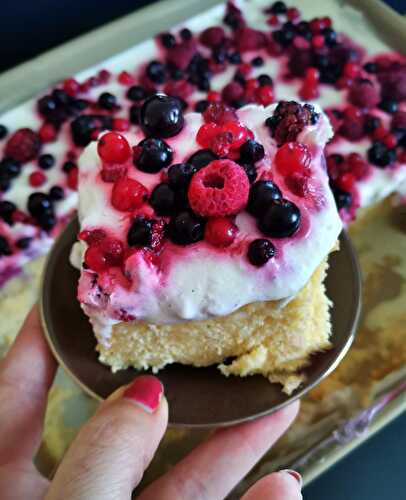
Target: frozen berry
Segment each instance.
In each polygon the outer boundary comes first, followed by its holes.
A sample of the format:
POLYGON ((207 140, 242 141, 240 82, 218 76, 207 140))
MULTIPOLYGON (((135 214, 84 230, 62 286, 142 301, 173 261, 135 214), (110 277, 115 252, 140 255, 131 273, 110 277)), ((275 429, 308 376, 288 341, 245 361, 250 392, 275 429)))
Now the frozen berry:
POLYGON ((84 261, 87 267, 92 270, 96 272, 101 272, 107 269, 108 265, 107 260, 100 247, 98 246, 91 246, 86 249, 84 256, 84 261))
POLYGON ((349 208, 352 204, 352 197, 351 193, 345 191, 339 188, 338 186, 332 185, 331 187, 335 200, 338 209, 349 208))
POLYGON ((64 191, 62 187, 55 185, 57 186, 54 186, 50 189, 49 194, 50 199, 54 201, 59 201, 63 199, 64 199, 65 195, 64 191))
POLYGON ((55 163, 55 158, 53 155, 49 154, 44 154, 38 157, 38 164, 41 169, 46 170, 50 169, 55 163))
POLYGON ((82 230, 78 235, 78 240, 84 241, 89 245, 96 245, 100 243, 107 236, 105 231, 104 230, 99 228, 94 228, 96 229, 88 230, 82 230))
POLYGON ((186 162, 190 164, 197 170, 199 170, 207 165, 211 162, 220 158, 209 149, 201 149, 192 155, 186 162))
POLYGON ((240 157, 243 162, 251 163, 255 163, 263 159, 265 155, 265 151, 263 145, 252 139, 250 139, 240 146, 240 157))
POLYGON ((405 99, 406 99, 406 67, 396 67, 392 66, 387 70, 378 72, 378 79, 381 85, 381 94, 383 99, 387 99, 399 101, 405 99))
POLYGON ((141 206, 147 198, 148 192, 146 188, 141 183, 134 179, 127 177, 122 177, 115 181, 112 191, 111 202, 116 209, 122 211, 126 211, 133 210, 141 206))
POLYGON ((98 101, 98 106, 102 108, 110 111, 115 109, 117 106, 117 98, 113 94, 106 92, 104 92, 99 96, 98 101))
POLYGON ((152 192, 149 201, 150 205, 154 208, 155 213, 160 216, 168 216, 174 213, 175 205, 175 193, 171 187, 166 183, 161 183, 156 186, 152 192))
POLYGON ((171 166, 168 170, 168 182, 171 188, 175 190, 186 189, 189 185, 193 175, 197 170, 191 163, 179 163, 171 166))
POLYGON ((142 246, 147 247, 151 246, 152 240, 152 235, 153 221, 144 217, 138 216, 134 220, 131 225, 127 235, 127 242, 130 247, 135 246, 142 246))
POLYGON ((73 120, 70 125, 73 139, 76 146, 84 147, 88 145, 93 138, 95 132, 100 132, 104 130, 112 128, 112 120, 111 116, 103 115, 81 115, 73 120))
POLYGON ((124 136, 115 132, 108 132, 99 139, 97 149, 98 153, 102 160, 108 163, 116 163, 120 164, 125 163, 129 159, 131 155, 131 151, 130 146, 128 142, 124 136))
POLYGON ((0 235, 0 256, 8 256, 12 255, 12 251, 10 246, 6 238, 5 237, 0 235))
POLYGON ((78 167, 77 166, 73 161, 68 160, 63 164, 62 169, 65 173, 67 173, 74 168, 78 167))
POLYGON ((203 239, 204 235, 204 227, 205 225, 203 220, 187 212, 181 212, 181 213, 171 218, 168 228, 168 234, 170 238, 175 244, 186 245, 195 243, 203 239))
POLYGON ((159 38, 162 44, 165 48, 171 48, 175 46, 176 44, 176 39, 172 34, 168 32, 169 33, 162 33, 159 38))
POLYGON ((214 123, 218 125, 223 125, 228 122, 234 121, 238 121, 238 118, 234 109, 223 104, 215 102, 211 102, 206 110, 203 115, 205 122, 210 123, 214 123))
POLYGON ((7 177, 7 178, 11 178, 18 177, 21 171, 21 163, 17 161, 10 158, 4 158, 4 159, 0 161, 0 175, 3 175, 7 177))
POLYGON ((124 118, 114 118, 112 123, 112 127, 114 131, 123 132, 128 131, 130 127, 130 121, 124 118))
POLYGON ((275 163, 277 168, 280 173, 286 176, 296 172, 304 174, 310 173, 309 168, 311 160, 311 155, 306 145, 298 142, 290 142, 282 145, 277 151, 275 157, 275 163))
POLYGON ((160 139, 150 138, 142 140, 134 150, 134 164, 141 171, 149 173, 156 173, 171 164, 173 154, 172 150, 166 142, 160 139))
POLYGON ((42 171, 35 171, 31 173, 29 177, 29 181, 30 185, 34 187, 38 187, 42 185, 46 182, 47 179, 45 175, 42 171))
POLYGON ((46 143, 51 142, 55 140, 57 135, 57 131, 52 123, 44 123, 40 128, 38 134, 41 141, 41 142, 46 143))
POLYGON ((287 10, 287 8, 286 4, 282 1, 277 1, 273 3, 269 9, 269 12, 273 14, 279 15, 282 14, 286 14, 287 10))
POLYGON ((128 99, 135 102, 140 101, 141 101, 146 98, 147 94, 146 90, 141 86, 139 85, 134 85, 129 88, 126 95, 128 99))
POLYGON ((186 28, 182 28, 179 33, 182 40, 187 41, 192 40, 190 39, 194 36, 193 35, 190 29, 186 28))
POLYGON ((36 192, 31 194, 28 199, 27 207, 30 214, 35 218, 40 215, 44 213, 52 210, 52 204, 50 198, 46 195, 40 192, 36 192))
POLYGON ((368 158, 369 162, 378 167, 384 168, 388 166, 396 160, 396 151, 393 149, 388 149, 386 145, 381 142, 375 142, 368 150, 368 158))
POLYGON ((199 215, 216 217, 236 214, 244 208, 248 200, 249 190, 249 180, 244 170, 237 164, 229 160, 215 160, 207 166, 200 170, 193 176, 189 189, 188 195, 191 208, 199 215))
POLYGON ((3 200, 1 201, 0 202, 0 218, 7 223, 7 224, 12 225, 13 221, 12 218, 13 213, 16 211, 16 205, 12 202, 4 200, 3 200))
POLYGON ((140 123, 141 107, 135 104, 131 106, 129 112, 129 121, 134 125, 139 125, 140 123))
POLYGON ((369 134, 370 133, 374 132, 377 128, 381 126, 381 122, 382 123, 380 118, 373 115, 367 115, 364 120, 364 131, 369 134))
POLYGON ((56 225, 57 221, 57 220, 54 213, 52 212, 47 212, 38 216, 36 220, 39 226, 46 231, 50 231, 56 225))
POLYGON ((204 113, 207 109, 209 105, 209 101, 204 99, 197 102, 196 103, 194 109, 196 112, 200 113, 204 113))
POLYGON ((266 125, 270 128, 272 137, 273 136, 278 144, 295 141, 298 135, 307 125, 316 123, 318 119, 318 115, 314 110, 313 106, 308 104, 302 105, 294 101, 281 101, 276 108, 272 116, 266 120, 266 125))
POLYGON ((231 103, 242 98, 244 94, 244 89, 240 83, 236 81, 232 81, 223 88, 222 93, 223 100, 228 103, 231 103))
POLYGON ((248 254, 247 254, 249 262, 256 267, 260 267, 266 264, 271 258, 275 256, 276 251, 274 245, 269 240, 265 239, 256 239, 251 242, 248 249, 248 254))
POLYGON ((41 142, 37 133, 28 128, 21 128, 14 133, 8 140, 5 147, 5 154, 6 156, 23 163, 27 162, 35 158, 38 154, 41 148, 41 142))
POLYGON ((387 99, 383 99, 379 104, 379 108, 388 113, 392 114, 396 113, 398 109, 398 105, 396 101, 395 100, 387 99))
POLYGON ((406 111, 398 111, 392 116, 391 127, 393 129, 406 129, 406 111))
POLYGON ((360 79, 355 82, 351 87, 349 93, 349 98, 350 102, 356 106, 363 108, 374 108, 378 103, 380 99, 379 93, 379 89, 370 80, 364 79, 360 79))
POLYGON ((199 40, 202 44, 208 47, 212 48, 221 45, 225 38, 225 32, 223 28, 219 26, 214 26, 216 27, 211 27, 204 30, 201 34, 199 40))
POLYGON ((76 167, 72 169, 68 172, 67 181, 67 183, 68 187, 72 190, 77 190, 78 184, 78 168, 76 167))
POLYGON ((257 181, 251 186, 247 208, 248 212, 257 217, 262 215, 265 211, 273 202, 282 198, 282 194, 280 190, 276 184, 271 181, 257 181))
POLYGON ((299 229, 301 218, 300 210, 294 203, 284 199, 280 199, 273 202, 260 217, 258 223, 259 228, 265 235, 276 238, 282 238, 292 236, 299 229))
POLYGON ((154 95, 145 101, 141 109, 140 119, 141 121, 141 126, 146 135, 165 138, 174 136, 180 132, 184 125, 184 120, 182 108, 178 99, 164 95, 154 95))
POLYGON ((219 247, 227 247, 231 245, 235 239, 238 232, 238 228, 233 222, 228 219, 223 217, 213 218, 208 221, 205 228, 205 240, 214 246, 219 247))
POLYGON ((164 83, 167 77, 165 65, 158 61, 151 61, 147 66, 145 70, 145 72, 147 76, 151 81, 155 83, 160 84, 164 83))

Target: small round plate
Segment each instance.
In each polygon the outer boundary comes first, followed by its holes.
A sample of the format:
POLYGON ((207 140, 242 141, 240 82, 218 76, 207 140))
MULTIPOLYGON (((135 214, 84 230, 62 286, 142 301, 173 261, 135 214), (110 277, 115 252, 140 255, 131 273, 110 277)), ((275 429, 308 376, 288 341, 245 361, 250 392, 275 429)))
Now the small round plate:
MULTIPOLYGON (((347 235, 344 231, 340 237, 340 251, 332 253, 329 258, 330 267, 326 281, 328 295, 334 304, 332 311, 332 349, 312 356, 311 363, 306 369, 306 381, 290 396, 283 393, 280 385, 271 383, 263 376, 237 377, 224 377, 215 367, 201 368, 179 365, 171 365, 159 372, 159 377, 163 383, 170 410, 169 421, 171 425, 191 427, 216 427, 230 425, 272 413, 302 396, 333 371, 349 349, 355 334, 360 313, 361 293, 361 277, 356 255, 347 235)), ((53 246, 44 271, 41 294, 41 312, 44 329, 53 353, 70 376, 88 393, 98 399, 104 399, 119 387, 130 382, 139 373, 132 368, 114 373, 106 366, 100 363, 95 349, 96 343, 90 323, 80 307, 76 297, 79 272, 71 266, 68 258, 78 230, 78 223, 76 219, 70 222, 53 246)))

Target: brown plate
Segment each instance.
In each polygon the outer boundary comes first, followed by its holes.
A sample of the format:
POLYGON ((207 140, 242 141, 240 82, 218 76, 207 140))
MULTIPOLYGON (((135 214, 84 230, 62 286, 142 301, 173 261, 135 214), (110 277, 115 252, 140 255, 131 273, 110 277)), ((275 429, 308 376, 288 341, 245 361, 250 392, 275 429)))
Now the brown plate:
MULTIPOLYGON (((306 380, 290 397, 283 393, 280 385, 271 383, 263 376, 239 377, 224 377, 215 367, 201 368, 179 365, 171 365, 159 372, 159 377, 164 384, 170 410, 169 421, 171 425, 193 427, 225 426, 256 418, 273 412, 302 396, 333 371, 349 349, 356 331, 361 308, 361 276, 355 252, 347 235, 344 231, 340 237, 340 251, 332 253, 329 258, 330 266, 326 280, 327 292, 334 304, 332 311, 332 349, 314 355, 306 372, 306 380)), ((134 368, 112 373, 108 367, 99 362, 95 349, 96 343, 89 321, 82 311, 76 298, 76 291, 79 274, 69 263, 69 255, 78 231, 78 224, 76 219, 69 223, 52 248, 44 271, 41 295, 41 312, 44 329, 53 353, 70 376, 89 394, 98 399, 104 399, 121 385, 129 383, 138 373, 134 368)))

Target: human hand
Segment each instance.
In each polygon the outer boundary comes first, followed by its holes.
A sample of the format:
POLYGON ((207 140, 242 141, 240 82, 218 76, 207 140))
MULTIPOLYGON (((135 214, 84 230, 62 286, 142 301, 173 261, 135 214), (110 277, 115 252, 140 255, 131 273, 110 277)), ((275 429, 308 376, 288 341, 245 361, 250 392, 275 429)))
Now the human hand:
MULTIPOLYGON (((84 425, 68 451, 51 482, 41 476, 33 464, 33 458, 40 444, 48 393, 56 372, 56 363, 43 337, 37 309, 33 308, 8 355, 0 365, 0 499, 5 500, 63 500, 129 500, 133 490, 140 481, 158 447, 167 427, 168 409, 162 386, 156 377, 140 376, 129 386, 120 389, 101 405, 95 415, 84 425)), ((214 500, 224 498, 248 472, 276 440, 285 432, 296 416, 299 405, 295 403, 283 410, 258 420, 218 431, 163 476, 140 493, 139 500, 214 500)), ((281 471, 264 477, 243 496, 243 500, 297 500, 302 498, 300 476, 294 471, 281 471)))

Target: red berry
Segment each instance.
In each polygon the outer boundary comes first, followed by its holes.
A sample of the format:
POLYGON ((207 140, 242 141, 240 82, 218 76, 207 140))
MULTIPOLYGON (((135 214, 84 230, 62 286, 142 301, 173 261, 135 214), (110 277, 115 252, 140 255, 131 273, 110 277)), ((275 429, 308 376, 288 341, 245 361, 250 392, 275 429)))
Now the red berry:
POLYGON ((387 134, 388 132, 383 125, 379 125, 373 132, 372 135, 374 140, 380 140, 384 138, 387 134))
POLYGON ((70 170, 69 171, 67 177, 67 183, 68 187, 72 190, 77 190, 78 182, 78 169, 79 168, 75 167, 70 170))
POLYGON ((222 93, 222 97, 225 102, 230 103, 231 103, 242 98, 244 94, 244 90, 241 84, 236 81, 232 81, 223 88, 222 93))
POLYGON ((111 74, 108 70, 104 69, 101 69, 98 73, 98 78, 101 83, 106 83, 110 80, 111 74))
POLYGON ((288 175, 285 180, 287 186, 291 192, 298 196, 302 197, 306 197, 309 193, 309 178, 304 174, 297 172, 288 175))
POLYGON ((350 78, 355 78, 359 73, 359 66, 355 63, 351 62, 347 62, 344 67, 343 71, 344 75, 350 78))
POLYGON ((192 178, 188 193, 189 202, 191 207, 194 212, 201 216, 214 217, 224 216, 236 214, 244 208, 247 204, 250 186, 248 178, 243 168, 237 164, 230 160, 214 160, 208 165, 196 173, 192 178))
POLYGON ((393 115, 391 125, 393 129, 399 128, 402 129, 406 129, 406 111, 398 111, 393 115))
POLYGON ((121 264, 124 252, 124 248, 122 243, 118 240, 113 238, 107 237, 101 241, 98 245, 102 252, 108 264, 113 266, 117 266, 121 264))
POLYGON ((350 192, 354 185, 356 181, 355 176, 351 173, 345 173, 340 177, 338 178, 337 183, 339 187, 345 191, 350 192))
POLYGON ((271 85, 265 85, 256 89, 255 93, 256 99, 258 103, 264 105, 262 106, 266 106, 272 103, 273 101, 274 94, 273 93, 273 89, 271 85))
POLYGON ((343 89, 350 88, 353 84, 353 79, 344 75, 337 80, 336 85, 338 89, 343 89))
POLYGON ((44 123, 40 128, 38 134, 41 141, 41 142, 45 143, 52 142, 56 139, 57 135, 57 132, 55 128, 52 124, 48 123, 44 123))
POLYGON ((114 131, 125 132, 123 131, 128 131, 130 127, 130 121, 124 118, 114 118, 112 123, 113 129, 114 131))
POLYGON ((277 15, 273 15, 267 20, 267 24, 271 26, 275 27, 279 25, 279 19, 277 15))
POLYGON ((255 50, 265 47, 266 43, 266 37, 264 33, 258 30, 246 27, 238 28, 234 33, 234 42, 238 50, 242 51, 246 51, 255 50))
POLYGON ((326 16, 327 17, 323 17, 322 20, 323 23, 325 28, 330 28, 332 25, 332 21, 330 17, 326 16))
POLYGON ((218 26, 208 28, 201 33, 199 40, 201 44, 211 48, 221 45, 225 38, 225 32, 223 28, 218 26))
POLYGON ((290 142, 282 145, 278 150, 275 156, 275 163, 278 170, 284 176, 297 172, 306 174, 310 174, 309 168, 311 160, 311 155, 306 145, 298 142, 290 142))
POLYGON ((130 158, 131 154, 131 149, 129 144, 125 137, 120 134, 113 132, 109 132, 102 136, 98 142, 97 150, 99 155, 105 162, 110 163, 116 163, 121 164, 126 162, 130 158))
POLYGON ((316 84, 319 82, 319 72, 317 68, 311 67, 307 69, 305 73, 305 79, 307 83, 311 83, 316 84))
POLYGON ((42 185, 46 182, 47 179, 45 175, 42 171, 35 171, 30 174, 29 178, 29 182, 32 187, 38 187, 42 185))
POLYGON ((95 245, 101 242, 107 236, 105 231, 103 229, 95 228, 97 229, 89 230, 82 230, 78 235, 78 239, 84 241, 89 245, 95 245))
POLYGON ((298 49, 301 50, 305 50, 309 48, 310 46, 310 44, 308 40, 301 36, 295 36, 293 40, 293 46, 298 49))
POLYGON ((78 93, 80 88, 80 84, 73 78, 69 78, 63 82, 63 88, 66 93, 72 97, 73 97, 78 93))
POLYGON ((231 149, 238 149, 245 141, 246 143, 248 133, 246 127, 237 122, 232 121, 224 124, 222 128, 222 132, 228 132, 232 134, 231 149))
POLYGON ((360 154, 356 153, 350 153, 347 159, 347 163, 349 167, 350 172, 354 175, 357 180, 364 179, 368 175, 370 168, 369 164, 362 158, 360 154))
POLYGON ((178 44, 172 48, 168 49, 166 57, 167 62, 175 64, 180 70, 185 70, 191 61, 196 52, 196 44, 195 40, 191 39, 192 40, 187 40, 180 44, 178 44))
POLYGON ((196 142, 204 148, 209 148, 214 137, 219 134, 221 130, 220 126, 214 123, 204 123, 199 129, 196 138, 196 142))
POLYGON ((351 103, 359 107, 364 108, 372 108, 376 107, 380 100, 380 95, 379 90, 371 81, 367 80, 357 80, 351 87, 349 94, 349 99, 351 103))
POLYGON ((310 21, 310 28, 313 33, 318 33, 323 29, 325 28, 325 25, 322 19, 319 18, 315 18, 310 21))
POLYGON ((41 148, 41 142, 38 134, 29 128, 21 128, 14 133, 7 141, 5 149, 5 156, 10 157, 22 163, 28 162, 37 156, 41 148))
POLYGON ((221 99, 221 95, 219 92, 213 91, 209 91, 207 95, 207 100, 210 102, 219 102, 221 99))
POLYGON ((238 68, 239 72, 243 74, 244 76, 248 76, 250 73, 252 69, 252 66, 248 63, 241 63, 238 68))
POLYGON ((122 177, 116 181, 113 187, 112 194, 111 203, 117 210, 124 211, 133 210, 141 206, 147 197, 148 193, 147 189, 142 184, 135 180, 127 177, 122 177))
POLYGON ((104 164, 101 173, 101 177, 103 181, 109 183, 114 182, 120 178, 126 175, 128 169, 127 166, 122 165, 118 164, 104 164))
POLYGON ((383 141, 386 146, 391 149, 395 148, 396 147, 398 142, 396 137, 392 134, 388 134, 384 137, 383 141))
POLYGON ((205 229, 205 238, 208 242, 214 246, 219 247, 227 247, 231 245, 235 239, 238 232, 238 228, 233 222, 228 219, 223 217, 210 219, 207 223, 205 229))
POLYGON ((215 136, 212 140, 210 144, 210 148, 215 154, 221 158, 227 157, 229 155, 233 138, 232 134, 229 132, 221 132, 215 136))
POLYGON ((300 12, 297 8, 293 7, 287 9, 287 17, 291 22, 300 18, 300 12))
POLYGON ((237 115, 234 109, 225 105, 221 103, 211 103, 208 107, 203 114, 203 119, 204 117, 205 122, 219 124, 217 125, 222 125, 227 122, 234 121, 238 121, 237 115))
POLYGON ((351 141, 356 141, 362 138, 365 134, 364 129, 364 121, 362 116, 354 117, 349 116, 346 114, 342 123, 339 129, 339 133, 351 141))
POLYGON ((322 48, 324 45, 325 40, 323 35, 315 35, 312 39, 312 46, 315 48, 322 48))
POLYGON ((171 80, 166 84, 164 88, 164 92, 168 95, 181 98, 185 100, 192 95, 194 91, 194 87, 189 82, 185 80, 175 81, 171 80))
POLYGON ((84 257, 85 264, 92 270, 96 272, 101 272, 107 269, 108 265, 106 258, 99 246, 91 246, 88 248, 86 250, 84 257))
POLYGON ((25 213, 23 211, 16 209, 12 214, 12 220, 14 223, 18 223, 20 222, 24 223, 28 223, 29 219, 29 216, 25 213))
POLYGON ((119 83, 125 86, 127 86, 131 85, 135 82, 134 78, 131 74, 126 71, 123 71, 119 73, 118 78, 117 78, 119 83))

